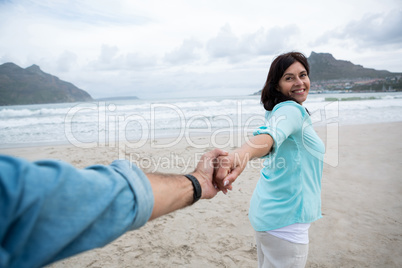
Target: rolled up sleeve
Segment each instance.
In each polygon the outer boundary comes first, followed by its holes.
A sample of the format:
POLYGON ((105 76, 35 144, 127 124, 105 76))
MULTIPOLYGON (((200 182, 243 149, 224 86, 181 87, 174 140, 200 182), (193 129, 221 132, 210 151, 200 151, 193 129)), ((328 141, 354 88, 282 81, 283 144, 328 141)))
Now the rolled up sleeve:
POLYGON ((276 152, 281 145, 289 136, 298 131, 301 130, 303 123, 305 110, 299 105, 291 101, 287 101, 279 104, 268 114, 266 125, 260 127, 253 132, 254 137, 256 135, 267 134, 272 137, 274 142, 272 150, 266 157, 270 157, 274 156, 276 152))
POLYGON ((127 161, 118 160, 113 162, 110 166, 96 165, 81 170, 61 161, 48 160, 32 163, 21 159, 5 156, 0 156, 0 243, 0 267, 39 267, 93 248, 101 247, 117 238, 129 230, 138 229, 148 221, 152 212, 154 201, 152 190, 149 180, 141 170, 127 161))
POLYGON ((134 213, 135 215, 132 224, 129 229, 134 230, 139 228, 143 226, 149 219, 153 210, 154 200, 152 189, 149 181, 145 174, 138 167, 133 164, 126 161, 118 160, 112 163, 111 167, 115 169, 119 173, 126 179, 134 196, 135 206, 134 210, 138 210, 134 213))

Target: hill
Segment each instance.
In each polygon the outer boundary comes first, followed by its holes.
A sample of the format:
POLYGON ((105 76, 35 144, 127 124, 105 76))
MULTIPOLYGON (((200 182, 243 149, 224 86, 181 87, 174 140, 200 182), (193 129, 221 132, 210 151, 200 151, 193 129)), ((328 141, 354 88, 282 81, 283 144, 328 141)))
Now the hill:
POLYGON ((310 66, 310 79, 313 81, 321 81, 343 79, 343 80, 348 79, 373 78, 383 78, 391 76, 396 74, 388 71, 382 70, 377 70, 369 68, 364 68, 363 66, 354 64, 349 61, 335 59, 330 53, 318 53, 312 52, 308 59, 310 66))
MULTIPOLYGON (((356 65, 349 61, 335 59, 331 53, 318 53, 312 52, 308 59, 310 67, 310 72, 309 76, 311 81, 311 90, 314 91, 349 90, 357 92, 373 91, 396 90, 402 90, 402 73, 394 73, 384 70, 377 70, 370 68, 366 68, 360 65, 356 65)), ((260 90, 252 95, 260 95, 262 90, 260 90)))
POLYGON ((83 90, 78 88, 72 84, 61 80, 57 77, 46 73, 41 70, 39 66, 33 65, 24 69, 13 63, 5 63, 0 66, 0 106, 9 105, 39 104, 50 103, 76 102, 83 101, 89 101, 93 100, 89 94, 83 90))

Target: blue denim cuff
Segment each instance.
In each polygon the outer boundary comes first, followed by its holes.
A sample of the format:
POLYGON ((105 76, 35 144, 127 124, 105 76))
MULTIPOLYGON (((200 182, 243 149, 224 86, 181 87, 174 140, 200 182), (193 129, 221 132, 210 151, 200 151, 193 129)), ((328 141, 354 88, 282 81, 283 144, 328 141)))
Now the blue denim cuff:
POLYGON ((133 220, 132 224, 129 229, 130 230, 137 229, 145 225, 151 216, 153 210, 154 202, 154 198, 152 188, 149 180, 142 170, 141 170, 135 165, 125 160, 116 160, 110 165, 125 178, 129 184, 130 188, 134 195, 137 212, 136 216, 133 220))

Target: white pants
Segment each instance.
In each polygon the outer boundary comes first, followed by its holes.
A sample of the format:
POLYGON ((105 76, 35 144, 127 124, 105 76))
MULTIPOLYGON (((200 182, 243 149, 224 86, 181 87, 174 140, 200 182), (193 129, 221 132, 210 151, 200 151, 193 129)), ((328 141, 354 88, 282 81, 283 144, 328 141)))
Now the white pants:
POLYGON ((258 268, 301 268, 305 267, 307 261, 308 253, 308 244, 299 244, 290 242, 276 237, 266 232, 256 232, 257 255, 258 257, 258 268))

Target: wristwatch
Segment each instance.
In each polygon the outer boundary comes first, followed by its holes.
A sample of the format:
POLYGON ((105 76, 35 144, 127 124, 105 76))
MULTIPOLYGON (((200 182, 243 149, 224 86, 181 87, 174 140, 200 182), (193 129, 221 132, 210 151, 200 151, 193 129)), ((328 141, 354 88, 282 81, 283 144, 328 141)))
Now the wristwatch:
POLYGON ((202 193, 202 189, 200 184, 197 178, 194 176, 190 174, 187 174, 183 176, 187 177, 187 178, 191 181, 194 189, 193 200, 193 204, 198 201, 201 197, 202 193))

